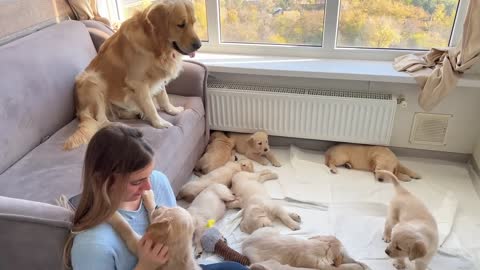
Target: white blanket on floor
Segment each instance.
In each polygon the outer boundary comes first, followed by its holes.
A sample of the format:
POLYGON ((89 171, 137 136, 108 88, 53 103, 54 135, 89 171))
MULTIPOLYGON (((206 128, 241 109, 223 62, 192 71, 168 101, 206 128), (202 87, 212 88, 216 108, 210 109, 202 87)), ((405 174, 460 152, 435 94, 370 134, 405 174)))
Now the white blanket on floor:
MULTIPOLYGON (((279 227, 282 233, 302 237, 307 237, 315 235, 334 235, 340 239, 352 257, 365 263, 375 270, 394 269, 389 258, 384 251, 387 245, 381 240, 387 209, 387 205, 394 191, 390 183, 379 183, 375 181, 371 173, 344 169, 340 168, 338 175, 332 175, 323 163, 323 156, 316 152, 305 151, 292 146, 289 151, 285 151, 278 157, 283 165, 279 168, 267 167, 279 173, 279 181, 268 181, 265 185, 271 196, 281 202, 290 210, 299 214, 302 218, 302 226, 300 231, 291 231, 280 223, 276 223, 274 227, 279 227)), ((458 201, 454 194, 432 184, 431 179, 422 179, 404 185, 422 199, 433 213, 437 221, 439 228, 441 247, 430 265, 430 269, 477 269, 473 263, 478 257, 478 248, 476 258, 474 251, 463 248, 452 229, 455 221, 457 211, 458 201)), ((241 219, 241 211, 230 211, 216 225, 226 237, 230 246, 241 252, 241 244, 248 235, 240 231, 238 226, 241 219)), ((210 254, 205 254, 198 260, 205 263, 221 259, 210 254)), ((409 162, 403 162, 408 166, 416 164, 409 162)), ((259 171, 261 166, 256 166, 259 171)))

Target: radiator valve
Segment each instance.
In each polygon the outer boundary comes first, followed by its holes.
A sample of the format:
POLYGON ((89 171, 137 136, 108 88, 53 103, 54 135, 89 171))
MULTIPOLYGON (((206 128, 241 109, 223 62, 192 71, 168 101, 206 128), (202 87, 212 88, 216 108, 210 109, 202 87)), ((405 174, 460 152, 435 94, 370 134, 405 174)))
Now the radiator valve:
POLYGON ((408 104, 405 97, 403 96, 399 96, 397 99, 397 104, 401 106, 401 108, 405 108, 404 109, 408 107, 408 104))

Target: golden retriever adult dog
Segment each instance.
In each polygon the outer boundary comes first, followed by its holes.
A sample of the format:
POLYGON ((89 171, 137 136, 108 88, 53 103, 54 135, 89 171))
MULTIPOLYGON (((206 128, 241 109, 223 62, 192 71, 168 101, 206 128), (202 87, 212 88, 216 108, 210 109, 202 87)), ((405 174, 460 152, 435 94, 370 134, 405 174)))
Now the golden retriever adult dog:
POLYGON ((189 0, 159 0, 144 10, 124 22, 118 31, 107 40, 101 47, 97 55, 82 73, 77 76, 75 84, 76 112, 79 123, 77 130, 65 142, 64 149, 70 150, 88 142, 98 129, 118 119, 142 118, 150 122, 154 128, 166 128, 173 125, 160 117, 156 108, 156 102, 162 110, 174 116, 183 111, 183 107, 176 107, 171 104, 165 90, 165 85, 170 81, 178 76, 182 66, 182 55, 192 55, 202 45, 194 29, 195 20, 193 3, 189 0))
POLYGON ((195 225, 194 241, 196 257, 202 253, 203 249, 200 240, 207 228, 207 222, 212 219, 217 221, 224 216, 227 208, 225 204, 227 202, 234 201, 235 197, 227 186, 215 183, 205 189, 195 198, 187 209, 194 219, 195 225))
POLYGON ((383 240, 389 244, 385 251, 388 256, 395 259, 393 265, 398 269, 403 269, 406 267, 405 262, 405 258, 415 262, 415 270, 425 270, 438 249, 438 230, 436 221, 425 205, 415 196, 406 189, 401 186, 396 176, 388 171, 379 171, 391 176, 392 182, 395 188, 395 194, 390 203, 383 236, 383 240))
POLYGON ((187 183, 182 187, 177 196, 177 199, 182 199, 188 202, 192 202, 195 197, 203 190, 210 185, 214 183, 218 183, 230 187, 232 182, 232 177, 237 173, 241 171, 245 171, 254 172, 254 167, 253 163, 249 160, 241 160, 237 161, 230 161, 225 165, 212 171, 208 174, 204 175, 195 181, 191 181, 187 183))
POLYGON ((382 173, 376 173, 379 170, 384 170, 392 172, 402 181, 410 181, 412 178, 420 180, 421 176, 401 164, 394 153, 389 148, 381 146, 358 145, 350 144, 338 144, 328 149, 325 155, 325 165, 329 167, 332 173, 337 173, 337 166, 344 166, 350 169, 355 169, 369 171, 375 173, 375 178, 379 181, 382 181, 386 178, 390 178, 390 176, 382 173))
POLYGON ((281 205, 277 202, 271 199, 262 182, 269 180, 278 179, 278 175, 268 170, 264 170, 256 173, 246 172, 240 172, 234 175, 232 181, 232 192, 235 194, 236 200, 226 204, 230 208, 239 208, 243 209, 243 217, 240 226, 240 230, 249 234, 262 227, 269 227, 273 225, 273 221, 278 218, 285 225, 292 230, 299 230, 301 218, 298 214, 289 212, 281 205))
POLYGON ((241 154, 246 156, 246 157, 263 165, 268 165, 268 162, 271 162, 273 166, 280 167, 281 165, 270 150, 268 139, 268 133, 261 131, 251 134, 229 133, 228 132, 227 136, 234 140, 235 146, 235 151, 241 154))
MULTIPOLYGON (((282 235, 276 230, 272 228, 263 228, 256 231, 243 242, 242 247, 243 254, 248 257, 252 263, 260 263, 272 259, 280 264, 287 265, 291 267, 301 267, 309 269, 362 269, 369 268, 357 262, 350 257, 339 240, 333 236, 315 236, 305 239, 288 235, 282 235), (344 266, 341 268, 337 267, 344 266)), ((271 268, 276 270, 278 268, 271 268)))
POLYGON ((206 149, 206 151, 196 164, 195 171, 201 174, 207 174, 212 171, 224 165, 232 159, 232 155, 233 149, 235 145, 233 139, 227 137, 224 132, 214 131, 210 136, 210 141, 206 149))

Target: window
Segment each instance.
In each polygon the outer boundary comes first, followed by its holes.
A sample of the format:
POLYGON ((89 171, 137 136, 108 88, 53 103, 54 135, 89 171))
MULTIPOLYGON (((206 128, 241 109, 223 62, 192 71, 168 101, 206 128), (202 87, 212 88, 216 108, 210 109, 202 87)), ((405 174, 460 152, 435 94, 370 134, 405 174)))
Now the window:
POLYGON ((322 46, 323 31, 325 0, 309 1, 278 1, 252 0, 248 1, 230 0, 219 0, 220 7, 221 29, 221 42, 282 44, 305 45, 322 46))
POLYGON ((388 0, 341 0, 337 42, 337 46, 344 47, 385 48, 420 49, 428 49, 432 47, 448 47, 458 4, 458 0, 402 0, 398 1, 388 0))
MULTIPOLYGON (((451 46, 457 43, 461 34, 468 0, 458 0, 193 0, 197 19, 196 30, 203 42, 202 50, 206 52, 225 53, 259 54, 289 56, 389 60, 396 56, 411 52, 437 47, 451 46)), ((135 12, 149 5, 154 0, 107 0, 109 7, 116 7, 119 19, 124 20, 135 12)), ((107 14, 116 14, 110 10, 107 14)))

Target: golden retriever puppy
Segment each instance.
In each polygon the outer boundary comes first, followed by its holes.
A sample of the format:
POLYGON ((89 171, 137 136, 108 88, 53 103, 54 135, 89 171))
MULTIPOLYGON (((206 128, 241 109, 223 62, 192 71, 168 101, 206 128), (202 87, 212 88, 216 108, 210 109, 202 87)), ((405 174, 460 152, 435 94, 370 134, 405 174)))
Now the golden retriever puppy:
POLYGON ((398 269, 403 269, 406 267, 405 262, 405 258, 409 258, 410 261, 414 261, 416 270, 425 270, 438 248, 438 233, 437 224, 433 216, 424 204, 416 197, 406 189, 401 186, 396 176, 390 172, 385 170, 380 172, 390 175, 393 184, 395 188, 395 195, 390 203, 383 236, 383 240, 389 244, 385 251, 388 256, 395 259, 394 266, 398 269))
POLYGON ((261 131, 252 134, 228 133, 228 137, 234 140, 235 146, 235 151, 245 156, 250 159, 255 161, 263 165, 268 165, 269 160, 273 166, 280 167, 281 165, 270 150, 270 147, 268 141, 268 133, 261 131))
POLYGON ((88 142, 97 130, 115 120, 122 119, 142 118, 150 122, 154 128, 165 128, 173 125, 161 118, 157 111, 156 105, 169 114, 175 115, 183 111, 183 107, 176 107, 171 104, 165 90, 165 85, 178 76, 182 68, 182 55, 192 55, 200 48, 201 43, 194 29, 195 18, 192 0, 158 0, 143 11, 136 14, 122 24, 119 30, 104 43, 95 57, 83 72, 77 76, 75 84, 76 112, 79 123, 77 130, 65 142, 64 149, 70 150, 88 142))
MULTIPOLYGON (((250 270, 314 270, 314 268, 294 267, 287 264, 280 264, 278 261, 272 260, 262 262, 253 264, 250 266, 250 270)), ((360 270, 369 269, 366 265, 362 265, 357 263, 348 263, 337 266, 339 267, 331 266, 327 265, 323 267, 317 269, 324 270, 360 270)))
POLYGON ((202 174, 207 174, 216 169, 224 165, 231 160, 234 146, 234 142, 233 139, 227 137, 224 132, 214 131, 210 136, 210 141, 206 149, 206 151, 196 164, 195 169, 198 172, 202 174))
POLYGON ((195 255, 197 256, 201 254, 203 250, 200 240, 207 228, 207 222, 212 219, 217 221, 225 215, 226 209, 225 203, 231 201, 235 200, 235 196, 232 193, 229 188, 222 184, 214 183, 209 186, 201 192, 198 195, 191 203, 187 210, 193 217, 195 224, 194 242, 195 248, 195 255))
POLYGON ((290 267, 303 267, 309 269, 338 269, 341 265, 348 264, 346 269, 364 269, 362 265, 349 257, 340 241, 333 236, 315 236, 308 239, 304 239, 293 236, 286 235, 282 235, 276 230, 272 228, 264 228, 256 231, 243 242, 242 247, 243 254, 253 263, 263 262, 271 259, 281 264, 288 265, 286 269, 292 269, 290 267))
POLYGON ((231 185, 233 175, 241 171, 246 171, 253 172, 254 170, 253 163, 249 160, 241 160, 237 161, 231 161, 221 167, 214 170, 195 181, 191 181, 187 183, 182 187, 177 196, 177 199, 182 199, 188 202, 192 202, 193 200, 200 192, 213 183, 218 183, 230 187, 231 185))
POLYGON ((410 181, 411 178, 420 179, 420 175, 417 174, 401 164, 394 153, 389 148, 381 146, 358 145, 350 144, 338 144, 328 149, 325 155, 325 165, 329 167, 332 173, 337 173, 337 166, 344 166, 350 169, 356 169, 374 172, 377 180, 382 182, 385 179, 387 179, 391 177, 382 173, 375 173, 379 170, 384 170, 392 172, 400 179, 403 181, 410 181))
POLYGON ((281 205, 277 202, 271 199, 263 184, 266 180, 278 179, 278 175, 268 170, 264 170, 256 173, 246 172, 240 172, 234 175, 232 181, 232 191, 236 197, 235 201, 227 203, 227 207, 232 208, 239 208, 243 209, 243 217, 240 226, 242 232, 251 233, 260 228, 272 226, 272 222, 277 218, 281 220, 286 226, 293 230, 299 230, 301 218, 297 213, 290 213, 281 205))

